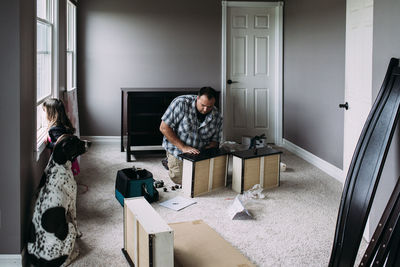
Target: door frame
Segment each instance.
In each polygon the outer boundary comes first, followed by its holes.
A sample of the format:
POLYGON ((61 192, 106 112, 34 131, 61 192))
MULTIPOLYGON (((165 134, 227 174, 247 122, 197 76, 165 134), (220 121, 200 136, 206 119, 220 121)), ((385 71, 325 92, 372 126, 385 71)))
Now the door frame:
MULTIPOLYGON (((221 100, 222 114, 226 115, 226 81, 228 77, 226 73, 227 67, 227 51, 226 47, 227 41, 227 13, 228 7, 266 7, 275 9, 275 31, 276 35, 275 42, 276 51, 274 60, 275 72, 275 97, 274 101, 275 105, 275 123, 274 128, 275 134, 275 140, 273 140, 276 145, 282 145, 283 141, 283 131, 282 127, 283 123, 283 60, 283 7, 284 3, 282 1, 274 2, 246 2, 222 1, 222 44, 221 63, 222 61, 221 79, 222 101, 221 100)), ((223 140, 226 140, 226 129, 223 130, 223 140)))

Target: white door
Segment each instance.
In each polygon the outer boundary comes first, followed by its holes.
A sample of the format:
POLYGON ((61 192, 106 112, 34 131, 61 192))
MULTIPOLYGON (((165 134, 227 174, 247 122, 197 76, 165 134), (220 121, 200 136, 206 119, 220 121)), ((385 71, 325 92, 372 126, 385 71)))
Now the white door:
MULTIPOLYGON (((347 0, 346 13, 346 50, 345 83, 345 101, 348 102, 349 109, 344 111, 344 143, 343 172, 346 176, 357 143, 363 127, 372 106, 372 54, 373 32, 373 0, 347 0)), ((370 225, 369 219, 365 227, 364 236, 368 242, 371 238, 370 225)))
POLYGON ((372 105, 372 70, 373 14, 373 0, 347 0, 346 17, 346 50, 345 83, 345 101, 348 102, 349 109, 344 111, 344 143, 343 170, 346 175, 358 140, 363 127, 372 105))
POLYGON ((267 142, 275 142, 275 124, 276 108, 275 104, 276 90, 276 50, 275 7, 228 7, 227 11, 226 34, 226 77, 223 82, 232 81, 232 84, 226 83, 226 111, 224 115, 224 120, 225 124, 224 131, 226 139, 241 142, 242 136, 252 136, 265 134, 267 138, 267 142))

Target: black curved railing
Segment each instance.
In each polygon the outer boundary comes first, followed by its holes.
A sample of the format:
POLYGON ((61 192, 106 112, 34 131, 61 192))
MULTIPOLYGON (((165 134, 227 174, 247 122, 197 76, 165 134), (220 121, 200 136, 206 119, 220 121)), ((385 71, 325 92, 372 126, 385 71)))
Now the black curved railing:
MULTIPOLYGON (((355 261, 369 213, 390 145, 399 118, 400 96, 400 74, 399 59, 392 58, 390 63, 382 86, 366 121, 355 150, 347 175, 339 209, 334 241, 329 266, 334 267, 353 266, 355 261)), ((394 244, 393 249, 399 249, 394 244)))

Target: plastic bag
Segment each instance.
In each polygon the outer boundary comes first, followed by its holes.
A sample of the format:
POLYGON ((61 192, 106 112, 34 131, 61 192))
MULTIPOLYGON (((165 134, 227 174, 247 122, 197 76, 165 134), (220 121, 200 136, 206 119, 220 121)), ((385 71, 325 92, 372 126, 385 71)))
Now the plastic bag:
POLYGON ((260 184, 257 184, 252 187, 252 188, 248 190, 243 193, 242 201, 245 201, 251 199, 264 199, 265 197, 266 196, 262 193, 263 189, 260 184))
POLYGON ((225 141, 221 143, 220 148, 221 149, 223 149, 229 152, 240 151, 248 149, 248 146, 246 145, 241 144, 237 143, 234 141, 225 141))

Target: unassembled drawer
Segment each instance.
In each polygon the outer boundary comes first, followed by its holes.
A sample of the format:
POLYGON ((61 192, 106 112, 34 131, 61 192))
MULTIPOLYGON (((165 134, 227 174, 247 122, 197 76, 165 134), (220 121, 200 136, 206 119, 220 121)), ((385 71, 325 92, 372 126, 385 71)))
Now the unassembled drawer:
POLYGON ((173 267, 174 265, 173 251, 174 243, 173 241, 174 235, 173 231, 153 208, 143 197, 137 197, 133 198, 125 198, 124 205, 124 245, 123 252, 131 266, 142 267, 146 266, 155 267, 173 267))
POLYGON ((280 155, 282 152, 266 147, 267 148, 254 149, 243 151, 233 152, 232 189, 240 194, 250 189, 256 184, 260 184, 265 189, 276 187, 278 187, 280 183, 280 155))
POLYGON ((216 189, 226 186, 227 173, 228 159, 227 152, 218 150, 216 150, 212 153, 203 153, 199 155, 183 154, 179 155, 183 158, 182 186, 183 192, 186 197, 195 197, 209 192, 216 189))

